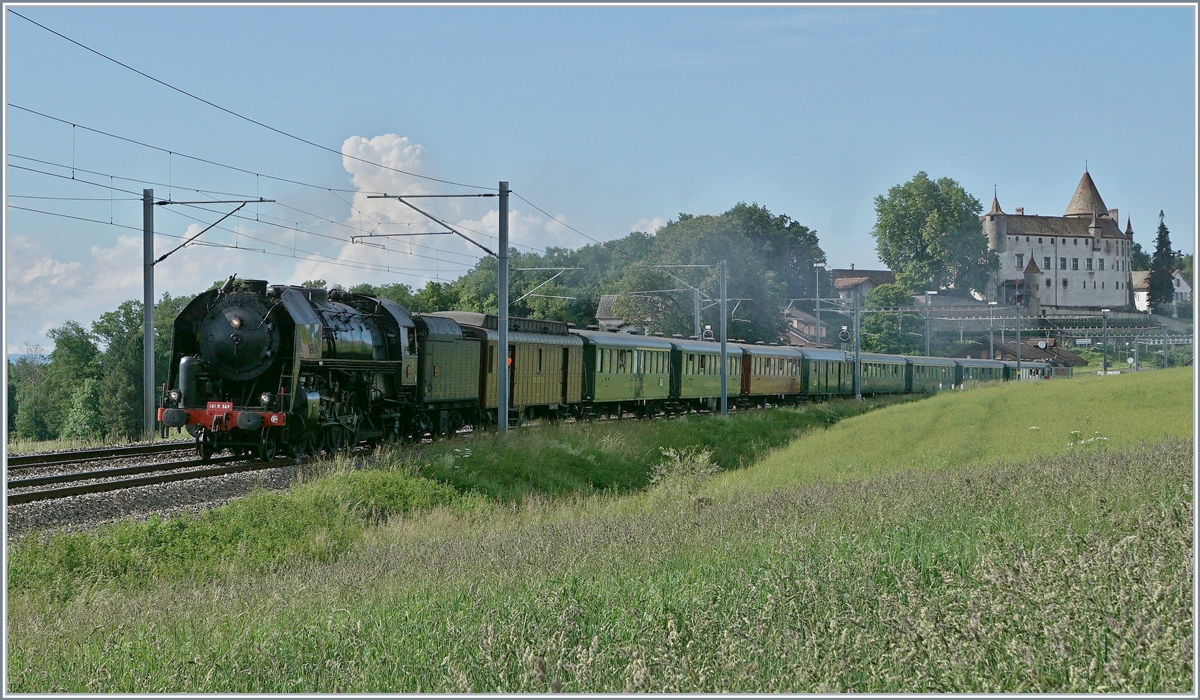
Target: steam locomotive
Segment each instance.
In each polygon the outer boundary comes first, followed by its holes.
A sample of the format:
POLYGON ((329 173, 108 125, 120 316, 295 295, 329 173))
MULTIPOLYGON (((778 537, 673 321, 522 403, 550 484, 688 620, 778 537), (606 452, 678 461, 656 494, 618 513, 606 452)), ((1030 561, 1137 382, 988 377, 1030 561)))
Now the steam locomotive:
MULTIPOLYGON (((327 452, 386 439, 415 440, 497 422, 498 317, 468 312, 412 313, 392 300, 342 291, 279 285, 230 277, 221 287, 196 296, 174 320, 170 369, 158 412, 160 430, 185 429, 196 438, 198 452, 205 461, 219 451, 270 459, 282 452, 294 456, 327 452)), ((579 329, 557 320, 509 319, 510 419, 644 415, 715 410, 720 396, 719 344, 711 341, 579 329)), ((854 393, 854 356, 843 351, 727 342, 727 383, 730 406, 777 405, 854 393)), ((935 391, 973 380, 1033 379, 1054 376, 1045 364, 994 361, 865 354, 860 358, 862 394, 935 391)))

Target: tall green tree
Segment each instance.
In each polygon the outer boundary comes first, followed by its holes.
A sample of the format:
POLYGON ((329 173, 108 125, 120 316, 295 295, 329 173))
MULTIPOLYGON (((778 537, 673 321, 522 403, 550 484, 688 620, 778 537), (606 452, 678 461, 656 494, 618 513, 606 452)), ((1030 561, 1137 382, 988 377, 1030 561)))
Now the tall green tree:
POLYGON ((1150 255, 1146 253, 1139 243, 1135 242, 1131 245, 1130 269, 1133 271, 1150 271, 1152 260, 1150 255))
POLYGON ((872 231, 880 260, 896 273, 898 280, 910 289, 925 288, 931 285, 939 289, 954 289, 965 293, 971 290, 983 290, 999 266, 998 256, 988 250, 979 217, 983 205, 949 177, 932 180, 922 170, 906 183, 892 187, 885 196, 875 197, 877 221, 872 231))
POLYGON ((105 349, 99 359, 100 373, 100 411, 105 420, 105 436, 126 439, 138 437, 143 433, 143 355, 142 302, 131 300, 123 303, 116 310, 105 313, 92 324, 92 332, 105 349))
POLYGON ((899 283, 879 285, 866 295, 861 325, 863 336, 861 347, 866 352, 918 355, 923 353, 923 319, 920 314, 901 310, 897 311, 873 312, 872 308, 900 309, 913 306, 911 291, 899 283))
POLYGON ((1172 274, 1175 268, 1175 256, 1171 246, 1169 231, 1164 221, 1164 213, 1160 210, 1155 249, 1150 268, 1148 297, 1151 308, 1156 313, 1162 314, 1170 312, 1174 291, 1172 274))
POLYGON ((48 402, 44 386, 46 373, 49 365, 40 347, 26 345, 23 354, 14 361, 8 361, 9 403, 8 425, 16 437, 28 440, 45 440, 53 437, 48 428, 47 417, 54 409, 48 402))
POLYGON ((45 374, 45 381, 40 391, 45 394, 45 402, 51 409, 44 418, 49 437, 60 437, 62 424, 71 403, 72 396, 87 379, 95 378, 98 372, 97 361, 99 352, 91 333, 76 321, 66 321, 63 325, 50 330, 47 334, 55 343, 45 374))
POLYGON ((740 203, 721 215, 683 215, 658 230, 643 265, 705 265, 700 268, 681 268, 668 270, 687 284, 681 283, 663 271, 628 266, 617 285, 621 291, 613 310, 621 317, 651 319, 647 325, 654 331, 692 335, 694 320, 693 294, 687 286, 699 287, 706 297, 701 325, 711 325, 715 333, 720 323, 719 306, 714 303, 719 297, 719 268, 713 264, 725 259, 727 266, 727 292, 729 299, 728 337, 776 342, 783 331, 782 311, 791 292, 802 294, 813 287, 811 262, 825 260, 814 232, 784 216, 776 216, 757 204, 740 203), (657 290, 684 289, 680 291, 657 292, 657 290))

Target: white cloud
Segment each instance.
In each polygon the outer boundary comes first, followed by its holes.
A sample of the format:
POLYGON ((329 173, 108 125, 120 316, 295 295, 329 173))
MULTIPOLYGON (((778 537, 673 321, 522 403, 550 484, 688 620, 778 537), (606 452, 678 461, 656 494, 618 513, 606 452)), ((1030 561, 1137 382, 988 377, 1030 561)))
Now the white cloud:
POLYGON ((659 229, 665 226, 667 221, 660 217, 649 218, 643 217, 630 226, 630 232, 638 232, 655 233, 659 229))

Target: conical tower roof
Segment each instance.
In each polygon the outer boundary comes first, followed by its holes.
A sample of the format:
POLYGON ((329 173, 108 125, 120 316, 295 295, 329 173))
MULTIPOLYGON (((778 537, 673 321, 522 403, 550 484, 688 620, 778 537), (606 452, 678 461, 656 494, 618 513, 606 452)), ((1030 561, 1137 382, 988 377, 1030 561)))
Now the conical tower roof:
POLYGON ((1094 214, 1105 215, 1108 211, 1089 173, 1085 171, 1069 204, 1064 216, 1090 216, 1094 214))

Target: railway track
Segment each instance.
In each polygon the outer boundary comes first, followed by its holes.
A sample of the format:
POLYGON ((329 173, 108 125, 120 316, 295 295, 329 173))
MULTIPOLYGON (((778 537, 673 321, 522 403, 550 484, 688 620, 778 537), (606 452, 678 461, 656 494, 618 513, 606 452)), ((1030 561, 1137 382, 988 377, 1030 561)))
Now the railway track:
POLYGON ((80 451, 22 457, 17 464, 9 464, 9 470, 31 470, 35 468, 60 468, 71 465, 82 465, 80 469, 7 480, 7 505, 12 505, 65 498, 74 496, 189 480, 196 480, 244 472, 288 466, 290 462, 253 460, 237 456, 216 457, 206 462, 198 459, 117 466, 106 468, 94 468, 96 461, 158 454, 191 449, 191 443, 171 443, 155 445, 80 451))
POLYGON ((117 458, 151 455, 184 450, 194 449, 194 442, 182 442, 160 443, 111 448, 102 448, 30 455, 8 456, 6 463, 8 471, 57 466, 83 462, 117 458))

